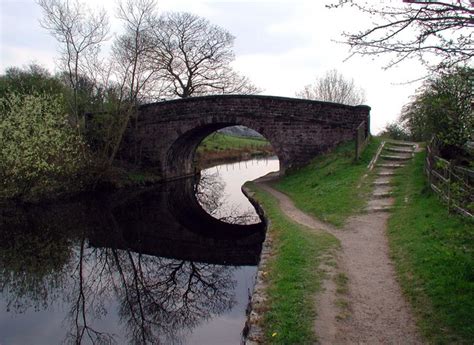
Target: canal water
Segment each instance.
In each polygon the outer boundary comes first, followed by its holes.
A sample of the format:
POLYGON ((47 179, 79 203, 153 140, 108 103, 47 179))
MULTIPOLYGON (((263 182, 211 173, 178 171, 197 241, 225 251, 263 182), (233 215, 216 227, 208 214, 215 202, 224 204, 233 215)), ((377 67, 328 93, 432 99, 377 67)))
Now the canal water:
POLYGON ((145 189, 76 198, 63 203, 6 208, 0 210, 0 345, 103 344, 239 344, 245 321, 245 310, 252 290, 261 247, 265 234, 265 226, 241 191, 241 184, 280 168, 276 157, 216 166, 202 171, 201 178, 181 180, 145 189))

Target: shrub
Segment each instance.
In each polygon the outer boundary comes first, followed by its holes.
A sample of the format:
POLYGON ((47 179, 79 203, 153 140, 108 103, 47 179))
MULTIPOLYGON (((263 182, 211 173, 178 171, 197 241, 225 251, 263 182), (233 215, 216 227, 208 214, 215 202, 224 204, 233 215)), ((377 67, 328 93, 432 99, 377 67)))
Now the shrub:
POLYGON ((82 139, 68 121, 68 116, 63 112, 62 99, 59 95, 8 93, 0 99, 0 178, 2 189, 0 193, 7 197, 28 195, 36 191, 44 191, 53 188, 66 178, 70 181, 78 173, 85 162, 85 146, 82 139))

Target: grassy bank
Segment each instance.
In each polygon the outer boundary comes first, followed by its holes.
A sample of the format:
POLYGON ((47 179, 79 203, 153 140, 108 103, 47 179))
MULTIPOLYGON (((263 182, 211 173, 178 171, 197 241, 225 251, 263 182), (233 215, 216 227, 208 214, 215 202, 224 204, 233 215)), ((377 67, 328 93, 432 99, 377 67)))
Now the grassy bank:
POLYGON ((321 289, 321 284, 325 274, 317 268, 322 260, 329 260, 322 257, 338 245, 338 241, 331 235, 310 230, 288 219, 280 210, 276 200, 265 192, 260 190, 253 184, 249 182, 248 187, 256 192, 255 198, 265 210, 266 215, 270 221, 269 231, 273 237, 274 254, 266 267, 267 271, 268 292, 268 309, 265 314, 264 325, 266 339, 265 344, 309 344, 314 343, 316 336, 314 332, 314 321, 316 314, 314 299, 315 294, 321 289))
POLYGON ((270 145, 268 141, 262 138, 238 137, 216 132, 204 139, 198 148, 198 152, 215 151, 222 151, 231 149, 248 148, 261 148, 270 145))
POLYGON ((389 237, 392 254, 403 290, 408 297, 419 320, 420 329, 431 344, 473 344, 474 340, 474 240, 473 223, 456 215, 449 215, 446 208, 428 188, 423 172, 424 153, 419 153, 411 163, 400 171, 400 175, 394 178, 395 187, 396 207, 389 220, 389 237))
POLYGON ((346 218, 350 215, 363 208, 365 201, 363 195, 369 192, 369 184, 365 183, 361 188, 357 188, 362 176, 367 172, 367 166, 374 155, 380 143, 380 138, 373 138, 363 153, 360 161, 354 164, 354 146, 352 142, 341 145, 332 153, 319 157, 307 166, 284 177, 276 187, 289 195, 298 208, 315 216, 322 220, 329 222, 337 226, 342 226, 346 218))
POLYGON ((214 133, 205 139, 200 145, 197 150, 198 165, 205 166, 216 163, 239 159, 247 159, 256 156, 266 156, 273 154, 273 150, 269 142, 262 138, 253 138, 232 136, 220 133, 214 133))
POLYGON ((238 137, 231 135, 216 132, 212 134, 202 141, 197 150, 198 154, 209 152, 216 152, 229 150, 244 149, 254 148, 255 149, 262 148, 270 146, 269 142, 263 138, 258 138, 238 137))

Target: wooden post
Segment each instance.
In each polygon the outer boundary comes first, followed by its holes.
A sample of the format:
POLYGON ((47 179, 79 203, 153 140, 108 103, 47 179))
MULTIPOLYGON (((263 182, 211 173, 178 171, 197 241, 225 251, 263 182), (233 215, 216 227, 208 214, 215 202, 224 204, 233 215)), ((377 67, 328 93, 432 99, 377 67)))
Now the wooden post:
POLYGON ((355 133, 355 158, 357 162, 359 159, 360 154, 359 149, 359 139, 358 128, 355 133))
POLYGON ((367 139, 366 134, 365 136, 366 128, 365 126, 366 124, 365 120, 359 124, 355 131, 355 161, 357 161, 360 159, 362 148, 364 143, 364 139, 361 138, 362 134, 361 136, 362 131, 364 131, 364 138, 367 139))
POLYGON ((431 167, 429 155, 426 159, 426 171, 428 175, 428 178, 429 188, 431 188, 432 181, 431 172, 431 167))
POLYGON ((426 171, 427 169, 429 187, 431 190, 432 180, 432 175, 431 168, 432 170, 431 155, 431 146, 430 148, 431 143, 431 141, 427 147, 427 153, 426 162, 427 164, 426 171))
POLYGON ((447 181, 448 187, 447 193, 448 203, 448 213, 450 213, 451 209, 451 162, 448 162, 447 168, 448 170, 448 183, 447 181))

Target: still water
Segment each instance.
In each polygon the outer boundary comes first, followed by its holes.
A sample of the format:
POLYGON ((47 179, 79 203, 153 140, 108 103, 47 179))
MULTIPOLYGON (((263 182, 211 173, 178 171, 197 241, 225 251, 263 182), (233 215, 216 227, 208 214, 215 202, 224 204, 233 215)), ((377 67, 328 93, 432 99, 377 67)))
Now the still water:
POLYGON ((199 184, 192 178, 141 190, 77 198, 63 203, 5 208, 0 209, 0 345, 99 344, 239 344, 245 320, 245 310, 253 284, 265 227, 240 189, 243 183, 278 169, 278 160, 272 158, 217 166, 203 171, 199 184))

